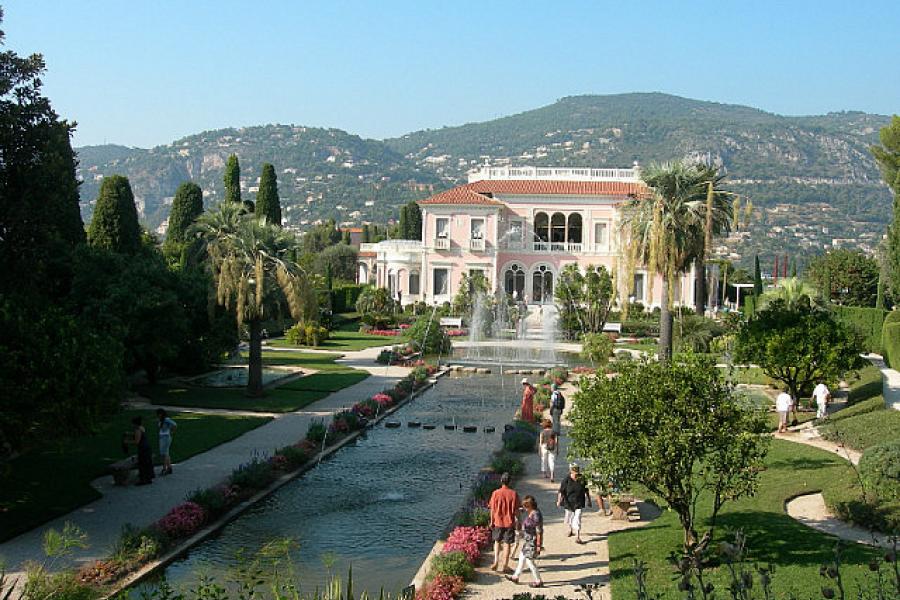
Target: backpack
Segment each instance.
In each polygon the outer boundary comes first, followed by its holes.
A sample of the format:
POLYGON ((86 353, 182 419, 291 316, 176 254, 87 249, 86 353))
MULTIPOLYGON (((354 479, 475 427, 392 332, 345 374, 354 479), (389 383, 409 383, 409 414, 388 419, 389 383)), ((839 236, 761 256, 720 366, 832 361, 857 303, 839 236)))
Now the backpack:
POLYGON ((557 390, 553 392, 551 400, 551 408, 559 410, 563 410, 565 407, 565 399, 563 395, 560 391, 557 390))

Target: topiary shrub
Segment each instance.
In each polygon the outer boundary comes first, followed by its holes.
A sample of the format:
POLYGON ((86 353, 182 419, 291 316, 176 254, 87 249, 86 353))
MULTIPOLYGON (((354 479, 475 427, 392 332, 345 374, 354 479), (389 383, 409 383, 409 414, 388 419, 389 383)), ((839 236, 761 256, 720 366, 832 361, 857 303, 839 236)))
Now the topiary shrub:
POLYGON ((460 551, 454 551, 443 554, 438 554, 432 558, 431 565, 430 577, 441 575, 452 577, 459 577, 466 581, 470 581, 474 578, 475 572, 474 567, 469 562, 464 552, 460 551))
POLYGON ((900 500, 900 440, 874 445, 865 451, 859 463, 859 469, 861 477, 868 490, 872 492, 880 499, 886 501, 893 501, 900 500))
MULTIPOLYGON (((900 322, 894 321, 890 321, 886 318, 882 333, 882 343, 883 355, 888 365, 892 368, 896 368, 900 367, 900 322)), ((893 311, 888 315, 898 314, 900 311, 893 311)))

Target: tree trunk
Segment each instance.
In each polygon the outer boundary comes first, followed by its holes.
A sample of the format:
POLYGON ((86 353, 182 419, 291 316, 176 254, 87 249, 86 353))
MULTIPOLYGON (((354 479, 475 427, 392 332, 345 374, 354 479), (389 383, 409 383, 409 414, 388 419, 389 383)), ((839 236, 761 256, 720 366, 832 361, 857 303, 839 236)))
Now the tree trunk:
POLYGON ((695 260, 695 309, 697 315, 704 316, 706 308, 708 292, 706 263, 701 257, 695 260))
POLYGON ((254 319, 248 322, 250 336, 249 345, 249 366, 247 392, 248 396, 261 396, 263 391, 262 378, 262 364, 261 345, 262 341, 261 328, 261 323, 259 319, 254 319))
POLYGON ((660 315, 660 334, 658 352, 658 357, 661 362, 667 362, 672 358, 673 336, 672 338, 673 320, 669 304, 669 296, 670 292, 668 279, 664 274, 662 278, 660 315))

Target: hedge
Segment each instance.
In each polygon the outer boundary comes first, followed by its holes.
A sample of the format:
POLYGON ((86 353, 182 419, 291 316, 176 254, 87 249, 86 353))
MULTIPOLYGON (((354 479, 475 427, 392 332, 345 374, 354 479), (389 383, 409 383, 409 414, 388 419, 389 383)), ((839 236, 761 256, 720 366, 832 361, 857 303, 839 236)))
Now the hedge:
POLYGON ((344 285, 335 286, 332 291, 332 308, 333 312, 338 313, 350 312, 355 311, 356 302, 361 292, 366 286, 362 284, 342 284, 344 285))
POLYGON ((838 321, 857 331, 862 335, 866 350, 872 353, 881 354, 882 348, 882 329, 887 311, 882 309, 834 305, 832 308, 838 321))
POLYGON ((900 439, 870 447, 864 453, 859 463, 859 471, 864 483, 881 499, 888 501, 900 501, 900 439))
MULTIPOLYGON (((863 451, 875 445, 900 439, 900 411, 884 408, 882 404, 881 410, 875 410, 840 420, 829 418, 819 429, 821 435, 826 439, 843 443, 856 450, 863 451)), ((842 411, 838 411, 834 416, 838 415, 842 411)))
POLYGON ((882 340, 883 355, 886 363, 892 368, 896 368, 900 367, 900 322, 886 322, 883 327, 882 340))
POLYGON ((861 402, 882 394, 883 390, 882 376, 880 370, 873 365, 868 365, 860 370, 855 378, 850 381, 850 388, 848 392, 848 405, 854 405, 861 402))

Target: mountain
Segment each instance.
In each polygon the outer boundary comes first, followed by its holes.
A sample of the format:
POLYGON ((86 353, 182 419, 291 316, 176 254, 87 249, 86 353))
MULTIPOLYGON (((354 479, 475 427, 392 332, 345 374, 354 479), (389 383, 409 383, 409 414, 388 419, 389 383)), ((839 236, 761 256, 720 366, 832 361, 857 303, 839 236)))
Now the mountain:
POLYGON ((113 146, 96 146, 77 149, 80 165, 82 212, 85 219, 89 217, 103 177, 115 173, 129 176, 144 225, 155 228, 165 221, 176 189, 181 182, 192 179, 202 187, 206 204, 213 204, 224 197, 222 178, 226 158, 233 153, 240 158, 242 190, 246 198, 254 199, 263 162, 275 164, 282 204, 289 223, 299 225, 314 219, 331 217, 338 221, 385 220, 385 204, 393 214, 395 204, 429 195, 440 182, 437 176, 420 168, 380 141, 364 139, 340 130, 282 125, 208 131, 148 150, 113 146))
POLYGON ((689 157, 715 161, 726 169, 732 186, 753 206, 749 228, 734 236, 719 250, 745 262, 757 252, 766 257, 777 251, 800 255, 821 252, 825 245, 851 245, 873 250, 890 218, 891 197, 868 150, 890 118, 854 111, 802 117, 781 116, 750 107, 694 100, 658 93, 566 97, 545 107, 486 122, 416 132, 384 141, 364 139, 340 130, 277 125, 210 131, 149 150, 104 146, 79 149, 85 217, 101 176, 118 172, 130 177, 146 224, 155 227, 165 219, 175 188, 183 179, 196 179, 211 202, 222 195, 222 168, 229 153, 237 153, 241 161, 243 189, 251 199, 262 161, 275 164, 285 211, 291 225, 331 216, 340 222, 385 221, 405 202, 464 181, 467 170, 479 165, 626 166, 689 157))

